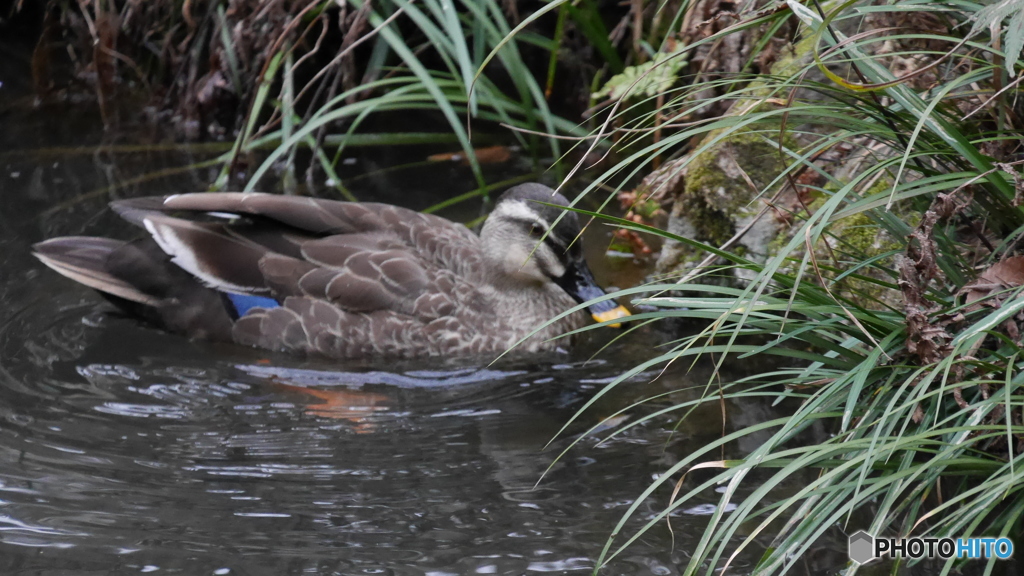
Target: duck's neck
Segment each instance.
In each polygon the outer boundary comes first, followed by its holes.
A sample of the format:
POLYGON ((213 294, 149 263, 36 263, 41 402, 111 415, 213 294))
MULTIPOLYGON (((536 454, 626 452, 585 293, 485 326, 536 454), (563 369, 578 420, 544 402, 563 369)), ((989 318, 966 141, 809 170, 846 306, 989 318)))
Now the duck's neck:
MULTIPOLYGON (((494 292, 495 312, 500 320, 509 330, 510 345, 514 344, 547 322, 553 319, 575 306, 576 302, 558 286, 550 282, 545 283, 523 282, 499 276, 491 279, 490 285, 494 292)), ((584 326, 586 319, 586 313, 576 312, 545 326, 524 345, 531 351, 550 349, 561 346, 566 347, 570 344, 569 340, 545 342, 555 337, 584 326)))

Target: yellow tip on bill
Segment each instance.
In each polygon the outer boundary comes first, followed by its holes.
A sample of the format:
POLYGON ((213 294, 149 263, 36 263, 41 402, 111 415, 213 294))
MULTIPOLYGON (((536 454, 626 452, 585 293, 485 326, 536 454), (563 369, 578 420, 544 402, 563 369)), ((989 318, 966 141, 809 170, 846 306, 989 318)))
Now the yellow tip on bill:
MULTIPOLYGON (((630 312, 623 306, 621 305, 616 308, 605 312, 591 314, 597 322, 604 322, 630 316, 630 312)), ((620 328, 622 323, 615 323, 607 325, 614 328, 620 328)))

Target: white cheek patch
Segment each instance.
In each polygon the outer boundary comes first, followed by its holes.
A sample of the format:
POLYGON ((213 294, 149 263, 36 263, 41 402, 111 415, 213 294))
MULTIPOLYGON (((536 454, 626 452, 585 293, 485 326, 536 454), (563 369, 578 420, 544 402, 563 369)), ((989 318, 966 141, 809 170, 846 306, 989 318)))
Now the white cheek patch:
POLYGON ((524 268, 529 265, 533 259, 533 255, 530 250, 519 244, 508 245, 505 260, 505 267, 507 271, 516 271, 524 268))
POLYGON ((505 275, 533 282, 548 282, 553 278, 563 277, 567 267, 550 243, 527 234, 527 228, 532 224, 541 228, 548 234, 551 224, 525 200, 501 202, 488 219, 489 242, 492 246, 492 250, 505 275))
POLYGON ((564 275, 566 271, 565 267, 549 245, 543 244, 536 249, 535 256, 541 263, 541 267, 547 275, 553 278, 558 278, 564 275))
POLYGON ((526 276, 542 282, 563 276, 566 270, 564 266, 548 245, 532 243, 527 245, 517 245, 509 248, 506 263, 506 272, 515 275, 526 276))
POLYGON ((536 255, 531 253, 532 247, 520 243, 516 243, 507 247, 502 263, 503 270, 507 276, 533 282, 544 282, 547 278, 538 263, 536 255))

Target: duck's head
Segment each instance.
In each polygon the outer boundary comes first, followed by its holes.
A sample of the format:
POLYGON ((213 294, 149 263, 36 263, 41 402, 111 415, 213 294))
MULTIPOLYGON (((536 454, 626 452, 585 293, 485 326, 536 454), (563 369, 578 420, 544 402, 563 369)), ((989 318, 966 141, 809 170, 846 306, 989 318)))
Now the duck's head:
MULTIPOLYGON (((497 274, 501 283, 539 284, 554 283, 580 303, 605 295, 604 291, 597 285, 585 261, 580 240, 581 229, 577 215, 557 206, 568 206, 568 200, 547 186, 528 182, 509 189, 498 200, 494 210, 488 217, 481 232, 481 238, 489 268, 497 274)), ((589 310, 598 322, 607 321, 630 315, 625 308, 610 299, 590 305, 589 310)))

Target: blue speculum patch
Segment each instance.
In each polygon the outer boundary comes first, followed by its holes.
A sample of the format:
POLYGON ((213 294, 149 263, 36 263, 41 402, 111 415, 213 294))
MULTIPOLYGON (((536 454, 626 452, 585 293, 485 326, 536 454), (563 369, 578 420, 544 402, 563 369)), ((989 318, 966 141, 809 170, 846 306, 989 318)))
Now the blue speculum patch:
POLYGON ((240 317, 246 315, 252 308, 273 308, 281 306, 278 302, 272 298, 259 296, 231 293, 225 293, 235 309, 236 314, 240 317))

